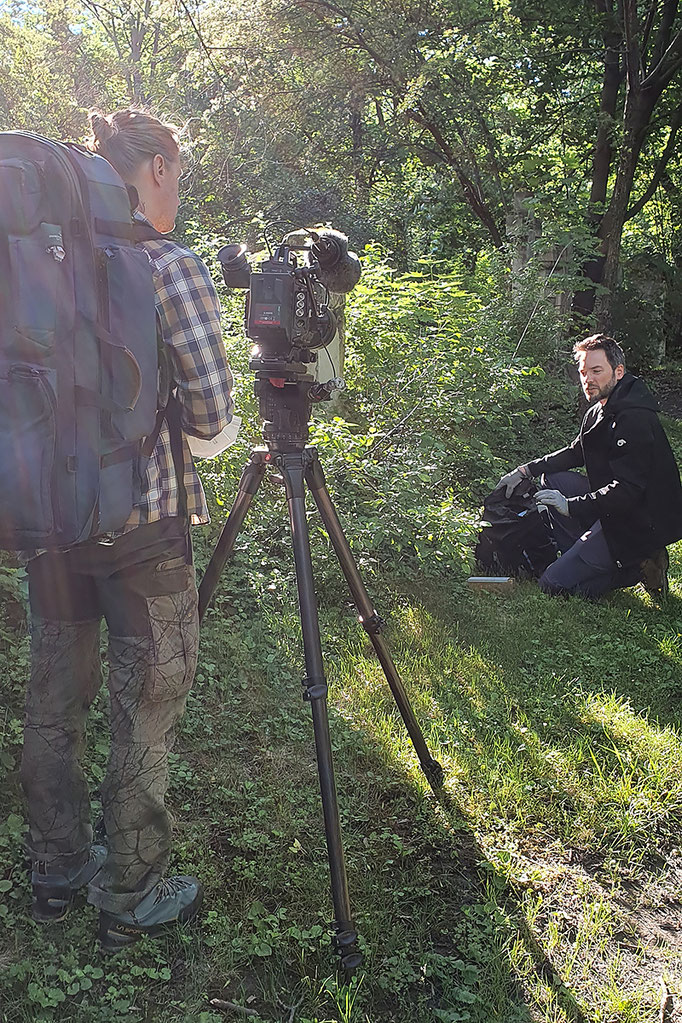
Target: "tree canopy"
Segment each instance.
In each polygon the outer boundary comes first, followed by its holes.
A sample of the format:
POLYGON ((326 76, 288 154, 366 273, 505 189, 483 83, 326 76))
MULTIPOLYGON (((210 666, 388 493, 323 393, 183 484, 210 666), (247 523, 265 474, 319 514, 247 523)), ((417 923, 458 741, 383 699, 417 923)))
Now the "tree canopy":
POLYGON ((2 128, 21 128, 76 138, 84 134, 87 108, 139 103, 185 126, 188 138, 186 218, 217 234, 252 235, 263 222, 281 217, 295 224, 331 221, 350 232, 357 246, 375 238, 393 252, 398 266, 409 270, 423 255, 466 258, 472 264, 485 249, 507 250, 520 223, 537 251, 562 254, 562 268, 576 271, 574 309, 603 327, 611 323, 612 298, 622 279, 622 257, 644 252, 662 259, 671 273, 679 261, 680 162, 675 143, 682 117, 682 18, 677 0, 571 0, 539 4, 533 0, 375 0, 181 0, 14 0, 1 13, 0 120, 2 128))

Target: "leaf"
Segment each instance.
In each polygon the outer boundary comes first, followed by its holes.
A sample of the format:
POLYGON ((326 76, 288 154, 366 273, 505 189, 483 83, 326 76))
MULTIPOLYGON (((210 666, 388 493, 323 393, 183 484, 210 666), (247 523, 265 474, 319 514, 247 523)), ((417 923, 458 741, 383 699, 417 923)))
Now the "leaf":
POLYGON ((267 915, 266 907, 259 901, 255 901, 250 908, 247 917, 250 920, 257 920, 267 915))
POLYGON ((452 993, 457 1000, 467 1004, 474 1004, 477 1000, 477 995, 473 992, 467 989, 459 988, 452 993))
POLYGON ((22 818, 16 814, 12 813, 8 816, 5 825, 8 833, 14 837, 19 837, 23 834, 24 828, 24 823, 22 818))

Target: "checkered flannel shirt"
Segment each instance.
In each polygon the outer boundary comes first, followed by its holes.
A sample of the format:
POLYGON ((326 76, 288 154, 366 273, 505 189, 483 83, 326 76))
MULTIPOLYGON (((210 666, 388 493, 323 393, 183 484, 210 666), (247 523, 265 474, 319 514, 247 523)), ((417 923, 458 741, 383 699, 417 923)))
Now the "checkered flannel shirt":
MULTIPOLYGON (((153 266, 157 309, 160 317, 164 342, 171 348, 174 381, 177 385, 176 397, 181 406, 182 442, 187 508, 190 524, 208 523, 209 515, 202 484, 194 466, 186 435, 207 439, 215 436, 231 421, 233 404, 230 396, 233 380, 227 361, 221 332, 219 299, 207 268, 198 256, 176 242, 163 237, 138 243, 147 251, 153 266)), ((142 495, 126 524, 125 531, 179 513, 177 479, 172 456, 169 430, 165 421, 148 464, 142 488, 142 495)))

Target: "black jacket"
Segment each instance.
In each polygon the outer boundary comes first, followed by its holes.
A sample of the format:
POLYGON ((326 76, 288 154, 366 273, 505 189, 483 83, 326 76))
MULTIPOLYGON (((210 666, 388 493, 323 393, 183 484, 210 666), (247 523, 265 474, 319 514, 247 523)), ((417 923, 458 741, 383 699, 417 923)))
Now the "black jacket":
POLYGON ((603 407, 599 401, 587 411, 578 436, 569 447, 529 463, 528 468, 533 476, 585 466, 591 490, 587 495, 568 499, 569 514, 588 527, 599 518, 610 551, 616 563, 622 566, 635 563, 682 537, 682 489, 678 468, 667 438, 658 418, 655 400, 643 382, 627 372, 616 386, 603 407))

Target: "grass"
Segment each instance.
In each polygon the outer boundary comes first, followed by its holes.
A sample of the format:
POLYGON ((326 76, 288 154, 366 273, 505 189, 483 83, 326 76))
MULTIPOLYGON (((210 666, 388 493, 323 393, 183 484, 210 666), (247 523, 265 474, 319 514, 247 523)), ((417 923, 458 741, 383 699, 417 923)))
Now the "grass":
MULTIPOLYGON (((541 1023, 642 1023, 658 1019, 661 976, 675 994, 682 975, 682 842, 682 720, 682 548, 672 549, 672 597, 659 609, 640 588, 624 591, 599 604, 549 598, 527 583, 506 594, 468 593, 459 575, 402 589, 400 565, 376 578, 382 610, 391 612, 388 640, 431 749, 445 767, 447 780, 441 799, 426 784, 373 652, 319 547, 321 620, 329 680, 331 728, 351 897, 365 955, 365 968, 349 987, 339 981, 327 929, 332 914, 309 709, 300 699, 301 653, 290 570, 263 559, 255 581, 240 553, 205 623, 197 681, 174 753, 169 803, 177 824, 173 871, 198 873, 207 889, 204 915, 196 926, 106 960, 95 947, 95 910, 83 904, 61 925, 42 929, 29 919, 29 884, 22 856, 23 815, 18 782, 22 695, 27 663, 26 639, 10 621, 0 634, 3 707, 0 727, 0 1021, 14 1023, 51 1019, 84 1023, 212 1023, 246 1016, 210 1005, 212 998, 239 1004, 262 1020, 307 1023, 541 1023)), ((88 770, 96 789, 107 757, 104 698, 93 712, 88 770)))

